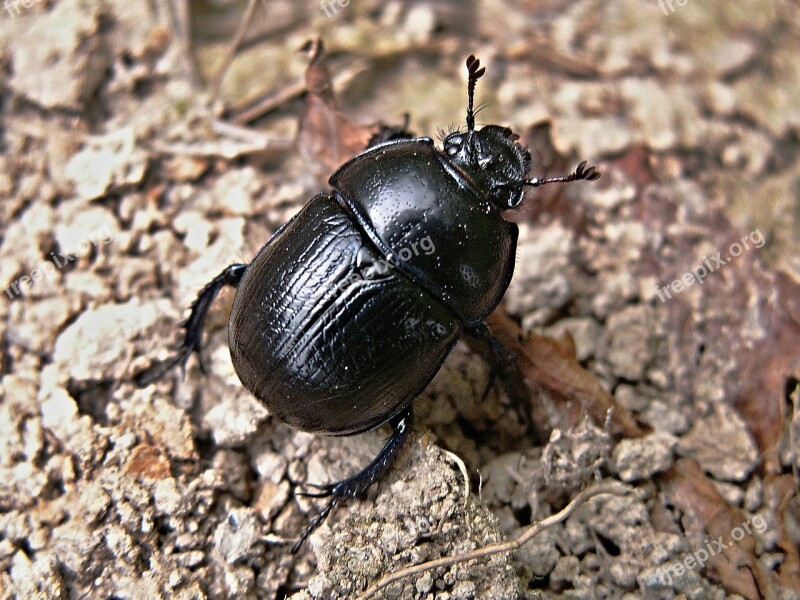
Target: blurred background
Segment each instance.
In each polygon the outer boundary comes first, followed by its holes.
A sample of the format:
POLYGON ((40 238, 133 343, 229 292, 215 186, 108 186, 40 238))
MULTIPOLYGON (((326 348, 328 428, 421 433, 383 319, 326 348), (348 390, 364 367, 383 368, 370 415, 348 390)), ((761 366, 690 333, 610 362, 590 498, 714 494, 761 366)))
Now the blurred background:
POLYGON ((371 585, 402 567, 479 548, 520 534, 597 479, 618 482, 629 494, 596 498, 515 552, 441 569, 391 584, 377 598, 800 598, 800 144, 800 6, 795 2, 710 3, 699 0, 459 1, 281 0, 4 0, 0 26, 0 598, 358 598, 371 585), (478 123, 510 126, 533 153, 532 178, 567 174, 584 159, 604 173, 600 181, 540 188, 507 218, 520 224, 515 280, 488 325, 516 355, 525 378, 527 401, 515 406, 498 385, 480 402, 491 377, 479 350, 461 343, 416 403, 416 436, 392 473, 361 500, 345 503, 295 557, 288 548, 320 506, 293 493, 297 484, 344 478, 373 457, 386 431, 335 440, 294 431, 278 422, 241 387, 229 360, 226 323, 233 292, 223 292, 208 319, 204 350, 207 375, 190 359, 185 380, 177 373, 141 390, 131 383, 132 374, 167 355, 179 340, 179 324, 200 288, 231 262, 248 262, 274 231, 322 190, 334 168, 361 151, 380 126, 402 127, 436 139, 466 124, 466 58, 474 53, 488 70, 477 86, 478 123))

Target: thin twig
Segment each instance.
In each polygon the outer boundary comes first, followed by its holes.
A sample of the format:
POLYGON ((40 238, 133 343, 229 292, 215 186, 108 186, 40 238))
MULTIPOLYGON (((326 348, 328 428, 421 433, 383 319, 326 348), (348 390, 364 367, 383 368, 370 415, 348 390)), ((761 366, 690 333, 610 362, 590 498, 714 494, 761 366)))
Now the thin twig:
POLYGON ((191 46, 190 17, 190 10, 188 4, 188 0, 175 0, 167 3, 170 15, 173 31, 178 41, 180 50, 180 58, 190 83, 194 89, 198 89, 201 85, 201 79, 198 73, 194 59, 191 46))
POLYGON ((268 95, 251 107, 243 110, 232 119, 232 122, 238 125, 244 125, 271 111, 289 101, 305 93, 307 89, 305 80, 301 80, 268 95))
POLYGON ((210 125, 213 132, 221 136, 245 142, 256 142, 277 141, 277 139, 262 131, 229 123, 218 119, 211 119, 210 125))
POLYGON ((416 575, 430 570, 486 557, 503 552, 515 551, 542 531, 567 519, 583 502, 592 497, 602 494, 625 495, 631 491, 618 481, 612 481, 593 485, 579 493, 564 509, 538 522, 533 524, 520 535, 512 540, 483 547, 461 555, 445 557, 403 569, 387 576, 376 584, 370 587, 358 600, 367 600, 383 589, 395 582, 409 576, 416 575))
POLYGON ((444 454, 450 458, 459 468, 464 478, 465 483, 464 500, 464 507, 466 507, 469 501, 470 489, 470 484, 469 473, 463 460, 454 453, 447 450, 443 450, 444 454))
MULTIPOLYGON (((238 125, 244 125, 274 110, 278 107, 306 93, 307 89, 306 80, 302 79, 281 89, 268 94, 254 105, 234 113, 230 121, 238 125)), ((332 86, 336 89, 346 86, 348 82, 367 68, 363 65, 356 65, 352 67, 343 69, 333 76, 332 86)))
POLYGON ((266 133, 214 119, 210 123, 212 131, 222 137, 218 139, 195 142, 175 142, 171 143, 157 141, 150 144, 150 149, 155 152, 175 155, 201 157, 220 157, 231 159, 244 155, 271 150, 288 149, 292 147, 295 142, 291 139, 274 137, 266 133))
MULTIPOLYGON (((271 91, 258 95, 264 97, 254 105, 236 110, 234 106, 231 122, 240 125, 244 125, 262 116, 289 101, 306 93, 308 89, 304 78, 277 92, 271 91)), ((455 50, 455 39, 437 40, 413 46, 414 53, 418 55, 427 53, 432 56, 449 55, 455 50)), ((338 72, 333 77, 333 88, 337 89, 346 86, 347 82, 368 68, 364 63, 338 72)), ((370 61, 386 61, 409 52, 409 48, 404 46, 398 48, 371 55, 370 61)))
POLYGON ((234 38, 228 49, 222 64, 218 70, 210 87, 210 92, 212 104, 217 100, 221 87, 224 78, 246 33, 253 16, 258 0, 249 0, 245 13, 234 38))

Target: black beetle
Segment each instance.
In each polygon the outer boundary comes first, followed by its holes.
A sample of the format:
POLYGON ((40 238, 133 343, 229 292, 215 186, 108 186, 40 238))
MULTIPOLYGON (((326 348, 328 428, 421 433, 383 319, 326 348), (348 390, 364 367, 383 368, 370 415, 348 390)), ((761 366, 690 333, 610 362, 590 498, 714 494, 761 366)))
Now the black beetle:
POLYGON ((294 552, 345 496, 357 496, 389 468, 407 438, 413 419, 412 400, 428 385, 462 333, 486 339, 497 363, 510 359, 482 321, 499 303, 513 275, 518 226, 501 218, 503 211, 520 205, 525 187, 584 179, 593 181, 601 175, 583 161, 571 175, 547 179, 526 178, 532 159, 510 129, 491 124, 476 130, 473 106, 475 84, 485 71, 473 55, 466 60, 468 74, 467 131, 448 134, 440 151, 429 138, 394 132, 389 140, 374 139, 369 148, 344 164, 328 179, 334 191, 316 196, 269 240, 249 264, 231 264, 205 286, 191 308, 182 344, 174 357, 137 375, 140 386, 151 382, 178 363, 183 368, 192 351, 200 355, 203 324, 208 308, 224 285, 237 287, 229 322, 229 343, 233 364, 242 383, 279 419, 300 430, 338 435, 357 434, 390 422, 392 433, 382 450, 361 472, 342 481, 320 486, 311 496, 331 497, 294 546, 294 552))

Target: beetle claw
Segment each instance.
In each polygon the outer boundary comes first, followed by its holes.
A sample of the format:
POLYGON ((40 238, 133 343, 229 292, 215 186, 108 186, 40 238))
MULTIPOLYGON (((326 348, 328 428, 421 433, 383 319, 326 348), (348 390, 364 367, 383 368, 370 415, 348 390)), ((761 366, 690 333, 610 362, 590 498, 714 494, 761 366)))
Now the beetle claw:
POLYGON ((334 494, 339 484, 322 484, 306 483, 305 485, 321 491, 316 492, 298 491, 295 493, 300 496, 316 498, 323 498, 328 497, 334 494))
POLYGON ((180 354, 163 361, 154 363, 136 373, 132 378, 133 382, 139 387, 145 387, 156 381, 162 377, 177 364, 181 363, 182 368, 183 366, 180 354))
POLYGON ((133 382, 139 387, 145 387, 156 381, 162 377, 175 366, 179 366, 181 370, 182 379, 185 380, 186 374, 186 364, 190 356, 193 352, 197 354, 201 370, 205 375, 206 371, 201 358, 199 346, 190 347, 184 344, 177 351, 175 355, 163 361, 155 363, 137 372, 132 378, 133 382))
POLYGON ((330 497, 333 492, 331 491, 314 492, 300 491, 296 491, 296 495, 305 497, 314 498, 323 498, 330 497))
POLYGON ((292 547, 291 551, 292 555, 297 553, 305 541, 325 520, 328 516, 336 507, 340 499, 340 496, 334 495, 325 505, 321 511, 314 517, 311 520, 306 528, 299 537, 292 547))
POLYGON ((143 387, 157 380, 176 365, 180 365, 183 379, 186 373, 186 363, 193 352, 197 355, 200 369, 203 374, 207 373, 201 354, 202 344, 202 332, 207 310, 221 288, 227 285, 236 287, 247 269, 248 264, 231 264, 205 286, 192 304, 190 316, 179 325, 184 331, 183 340, 172 357, 160 363, 152 365, 134 375, 133 380, 138 386, 143 387))
POLYGON ((299 495, 319 498, 330 497, 317 515, 312 518, 306 528, 292 548, 292 553, 296 553, 312 532, 323 523, 326 518, 336 507, 341 500, 350 497, 355 497, 363 492, 389 467, 404 444, 413 422, 413 409, 409 406, 390 420, 394 431, 380 452, 364 469, 352 476, 339 482, 324 484, 317 484, 309 483, 305 485, 321 490, 320 492, 295 492, 299 495))

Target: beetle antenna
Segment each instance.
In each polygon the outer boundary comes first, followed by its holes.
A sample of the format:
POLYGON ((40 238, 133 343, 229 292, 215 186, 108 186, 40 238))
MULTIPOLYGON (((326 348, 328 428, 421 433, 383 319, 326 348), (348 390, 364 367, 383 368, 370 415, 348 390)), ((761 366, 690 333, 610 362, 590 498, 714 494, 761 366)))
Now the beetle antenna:
POLYGON ((475 124, 475 113, 473 109, 474 103, 474 93, 477 80, 481 78, 485 72, 485 67, 480 67, 480 61, 474 55, 470 55, 466 60, 466 64, 468 71, 468 106, 466 119, 468 131, 473 131, 475 124))
POLYGON ((582 161, 571 175, 544 179, 534 178, 524 180, 522 185, 527 185, 532 187, 536 187, 550 183, 563 182, 569 182, 579 180, 593 181, 598 179, 601 174, 597 172, 594 166, 586 168, 586 161, 582 161))

